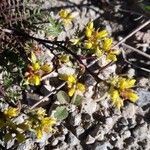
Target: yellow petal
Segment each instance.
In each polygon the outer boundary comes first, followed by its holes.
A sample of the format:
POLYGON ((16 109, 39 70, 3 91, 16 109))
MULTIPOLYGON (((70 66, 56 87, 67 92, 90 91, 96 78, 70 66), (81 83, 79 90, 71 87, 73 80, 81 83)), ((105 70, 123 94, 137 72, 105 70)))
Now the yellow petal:
POLYGON ((40 69, 40 64, 38 63, 33 63, 32 66, 33 70, 36 71, 40 69))
POLYGON ((47 73, 51 72, 52 71, 52 67, 48 64, 45 64, 41 66, 41 70, 42 70, 47 73))
POLYGON ((131 79, 119 78, 118 84, 121 90, 122 89, 123 90, 124 89, 128 89, 134 87, 136 80, 135 79, 131 79))
POLYGON ((80 41, 80 39, 78 38, 76 39, 71 39, 70 42, 72 42, 72 45, 79 45, 80 41))
POLYGON ((62 55, 59 57, 59 59, 62 63, 66 63, 70 61, 69 56, 70 55, 64 55, 66 54, 62 55))
POLYGON ((82 92, 85 92, 85 85, 84 85, 81 83, 77 83, 77 88, 76 86, 77 90, 78 90, 82 92))
POLYGON ((96 37, 99 39, 104 38, 108 36, 108 34, 107 30, 103 30, 99 32, 97 32, 96 37))
POLYGON ((117 61, 117 59, 116 55, 112 54, 113 53, 108 53, 106 57, 107 60, 113 61, 117 61))
POLYGON ((76 76, 72 75, 69 75, 68 78, 68 82, 72 83, 76 83, 77 79, 76 80, 76 76))
POLYGON ((62 9, 62 11, 61 9, 58 13, 61 18, 66 18, 69 13, 67 10, 62 9))
POLYGON ((74 87, 70 89, 69 88, 68 94, 71 98, 73 96, 75 92, 75 88, 74 87))
POLYGON ((92 48, 92 43, 87 41, 86 43, 85 41, 85 45, 84 43, 85 48, 89 49, 92 48))
POLYGON ((35 130, 37 138, 40 139, 42 138, 43 134, 41 129, 36 129, 36 132, 35 130))
POLYGON ((88 28, 86 28, 85 33, 86 37, 90 38, 92 35, 93 30, 92 30, 88 28))
POLYGON ((128 98, 131 102, 135 103, 138 99, 139 98, 137 94, 133 92, 128 92, 128 98))
POLYGON ((33 76, 29 78, 29 83, 32 85, 36 85, 36 86, 40 85, 40 83, 41 77, 37 75, 33 75, 33 76))
POLYGON ((119 92, 118 90, 114 90, 113 87, 110 91, 110 94, 113 105, 115 105, 119 110, 123 105, 123 101, 120 97, 119 92))
POLYGON ((36 54, 35 56, 34 52, 31 52, 31 61, 32 63, 36 63, 37 59, 36 54))
POLYGON ((108 38, 104 39, 103 45, 103 49, 106 51, 110 50, 111 49, 112 43, 113 42, 112 38, 108 38))
POLYGON ((91 21, 87 24, 86 28, 93 30, 94 29, 94 25, 92 21, 91 21))

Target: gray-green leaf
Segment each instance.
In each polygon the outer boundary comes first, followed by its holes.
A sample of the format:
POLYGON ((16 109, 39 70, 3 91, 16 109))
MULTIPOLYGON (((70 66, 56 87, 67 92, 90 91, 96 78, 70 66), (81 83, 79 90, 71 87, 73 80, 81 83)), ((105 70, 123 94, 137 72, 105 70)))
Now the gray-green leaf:
POLYGON ((68 111, 65 106, 59 106, 56 108, 56 112, 54 113, 54 117, 59 120, 63 120, 67 118, 69 114, 68 111))
POLYGON ((81 105, 82 101, 83 101, 83 97, 79 95, 77 95, 75 94, 72 99, 71 101, 74 105, 78 106, 81 105))
POLYGON ((70 100, 70 99, 66 92, 63 91, 59 91, 57 94, 57 98, 58 100, 61 104, 65 104, 71 101, 70 100))

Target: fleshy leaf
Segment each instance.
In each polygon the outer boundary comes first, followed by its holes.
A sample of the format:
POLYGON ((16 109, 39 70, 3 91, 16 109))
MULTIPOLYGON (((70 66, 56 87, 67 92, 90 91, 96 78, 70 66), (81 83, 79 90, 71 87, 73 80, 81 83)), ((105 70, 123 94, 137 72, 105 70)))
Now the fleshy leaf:
POLYGON ((56 108, 56 112, 54 113, 54 117, 59 120, 63 120, 67 118, 69 114, 65 106, 59 106, 56 108))
POLYGON ((63 91, 59 91, 57 94, 57 98, 58 100, 61 104, 65 104, 71 101, 70 100, 70 99, 66 92, 63 91))

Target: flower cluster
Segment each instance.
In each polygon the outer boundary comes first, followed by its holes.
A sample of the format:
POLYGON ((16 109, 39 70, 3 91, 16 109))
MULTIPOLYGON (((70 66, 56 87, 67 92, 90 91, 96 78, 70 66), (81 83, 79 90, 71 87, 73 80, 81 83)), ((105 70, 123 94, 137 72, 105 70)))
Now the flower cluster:
POLYGON ((4 110, 4 114, 9 118, 12 118, 18 116, 19 112, 18 108, 8 107, 8 108, 4 110))
POLYGON ((114 106, 115 105, 119 110, 123 105, 123 101, 126 100, 130 100, 132 102, 136 102, 138 98, 138 96, 135 92, 135 91, 130 88, 133 88, 134 86, 136 81, 135 79, 131 79, 122 77, 117 77, 119 76, 115 77, 112 79, 111 79, 110 83, 111 85, 109 93, 112 100, 114 106))
POLYGON ((54 130, 53 127, 56 123, 56 119, 55 118, 46 116, 45 110, 42 108, 38 108, 36 109, 32 112, 31 113, 29 116, 29 118, 26 122, 26 123, 32 131, 33 129, 34 131, 35 132, 38 139, 41 139, 44 133, 48 133, 47 134, 52 132, 54 130))
POLYGON ((71 98, 75 93, 76 92, 77 92, 81 93, 79 92, 84 93, 85 91, 85 87, 82 83, 78 82, 77 77, 74 75, 63 75, 59 78, 62 80, 67 81, 67 85, 69 90, 68 93, 68 94, 71 98))
POLYGON ((64 25, 66 25, 70 24, 74 17, 72 14, 73 13, 71 13, 67 10, 61 9, 63 10, 60 10, 58 14, 59 14, 59 16, 62 21, 64 25))
POLYGON ((27 77, 26 84, 35 85, 36 85, 36 86, 40 84, 42 76, 51 72, 52 70, 52 66, 50 64, 46 63, 43 64, 43 63, 38 60, 36 54, 33 52, 31 52, 31 56, 30 61, 31 62, 28 66, 26 74, 25 72, 26 79, 27 77))
POLYGON ((107 30, 101 30, 99 29, 95 30, 93 22, 90 22, 86 25, 85 30, 85 35, 83 39, 83 41, 79 38, 73 39, 71 41, 73 45, 81 45, 82 41, 84 44, 83 45, 84 48, 89 49, 89 52, 96 55, 97 57, 101 57, 103 54, 106 55, 107 60, 110 61, 115 61, 117 60, 116 55, 120 54, 119 53, 119 51, 117 50, 112 49, 112 46, 113 42, 112 38, 110 38, 107 30))

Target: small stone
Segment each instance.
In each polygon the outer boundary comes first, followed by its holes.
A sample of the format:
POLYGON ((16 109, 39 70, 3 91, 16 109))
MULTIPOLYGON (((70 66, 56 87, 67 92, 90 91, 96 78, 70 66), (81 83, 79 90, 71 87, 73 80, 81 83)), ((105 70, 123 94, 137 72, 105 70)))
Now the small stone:
POLYGON ((143 89, 139 89, 137 90, 139 97, 139 98, 137 102, 137 104, 140 108, 141 107, 145 106, 150 103, 150 92, 143 89))
POLYGON ((100 142, 96 142, 94 145, 94 150, 107 150, 112 148, 111 144, 108 142, 102 142, 104 143, 100 142))
POLYGON ((86 140, 86 144, 91 144, 95 142, 95 138, 94 138, 90 135, 89 134, 86 140))
POLYGON ((49 94, 53 89, 54 91, 54 87, 53 87, 49 85, 43 85, 40 90, 43 95, 45 96, 49 94))
POLYGON ((149 136, 149 133, 148 132, 150 132, 150 131, 148 131, 147 125, 147 123, 144 123, 144 124, 137 126, 133 131, 133 133, 134 137, 138 137, 138 139, 142 140, 144 138, 149 136))
POLYGON ((52 146, 56 146, 58 143, 59 142, 58 139, 54 139, 56 140, 52 141, 52 146))
POLYGON ((137 111, 137 106, 134 106, 136 105, 132 103, 128 103, 127 106, 126 105, 123 109, 122 116, 125 118, 134 118, 135 117, 136 109, 137 111))
POLYGON ((125 131, 122 135, 123 139, 129 138, 131 136, 131 132, 129 130, 125 131))
POLYGON ((80 126, 76 128, 76 133, 77 137, 81 135, 83 132, 84 134, 85 129, 84 131, 84 128, 83 128, 80 126))

